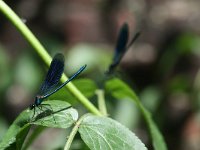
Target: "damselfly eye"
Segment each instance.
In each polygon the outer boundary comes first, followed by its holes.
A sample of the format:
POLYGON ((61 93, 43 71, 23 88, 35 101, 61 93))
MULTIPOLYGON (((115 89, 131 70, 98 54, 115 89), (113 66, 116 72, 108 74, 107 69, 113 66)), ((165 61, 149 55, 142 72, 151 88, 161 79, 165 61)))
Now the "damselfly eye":
POLYGON ((35 107, 35 104, 31 104, 29 107, 30 111, 31 110, 35 107))

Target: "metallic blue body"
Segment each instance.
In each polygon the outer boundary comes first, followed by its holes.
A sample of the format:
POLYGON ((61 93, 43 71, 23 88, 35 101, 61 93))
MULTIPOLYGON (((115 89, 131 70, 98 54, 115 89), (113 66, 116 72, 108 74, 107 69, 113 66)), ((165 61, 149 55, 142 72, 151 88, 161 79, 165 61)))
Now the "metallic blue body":
POLYGON ((86 67, 86 65, 82 66, 76 73, 72 75, 69 79, 59 86, 57 86, 59 82, 61 77, 64 70, 64 56, 61 54, 56 54, 53 59, 52 61, 49 69, 45 79, 35 99, 34 103, 30 105, 30 108, 31 110, 34 109, 34 115, 35 113, 35 107, 36 107, 40 106, 44 99, 48 98, 50 96, 59 90, 68 83, 81 73, 86 67))

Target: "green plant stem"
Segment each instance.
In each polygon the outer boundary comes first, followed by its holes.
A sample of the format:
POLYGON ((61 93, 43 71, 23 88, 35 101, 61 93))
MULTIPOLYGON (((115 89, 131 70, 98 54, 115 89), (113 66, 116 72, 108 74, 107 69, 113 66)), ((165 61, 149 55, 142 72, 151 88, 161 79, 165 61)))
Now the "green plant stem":
POLYGON ((73 140, 75 136, 82 121, 88 114, 84 115, 83 115, 76 123, 73 129, 72 128, 72 132, 70 134, 68 139, 64 148, 64 150, 69 150, 73 140))
MULTIPOLYGON (((37 39, 28 28, 22 21, 15 13, 4 1, 0 0, 0 10, 13 24, 21 33, 30 44, 36 51, 45 63, 46 64, 49 66, 52 59, 45 49, 40 43, 37 39)), ((71 83, 70 83, 66 85, 66 86, 71 93, 86 107, 89 111, 97 115, 102 115, 99 111, 84 95, 71 83)), ((61 79, 62 82, 66 81, 68 79, 66 75, 63 74, 63 75, 61 79)))
POLYGON ((144 117, 150 132, 150 134, 152 138, 153 139, 155 135, 156 137, 157 135, 157 137, 159 141, 159 142, 155 142, 155 140, 153 140, 153 144, 154 148, 154 149, 158 149, 159 146, 159 149, 166 150, 167 150, 167 147, 162 136, 160 135, 159 131, 156 126, 156 125, 153 121, 151 113, 149 113, 149 112, 142 104, 140 100, 137 96, 135 96, 135 100, 136 104, 140 110, 143 116, 144 117), (162 147, 157 143, 161 143, 162 141, 162 144, 163 142, 162 147))
POLYGON ((105 116, 107 116, 107 111, 106 107, 104 94, 104 90, 100 89, 98 89, 97 91, 96 89, 96 94, 98 98, 97 97, 98 101, 98 106, 101 113, 105 116))

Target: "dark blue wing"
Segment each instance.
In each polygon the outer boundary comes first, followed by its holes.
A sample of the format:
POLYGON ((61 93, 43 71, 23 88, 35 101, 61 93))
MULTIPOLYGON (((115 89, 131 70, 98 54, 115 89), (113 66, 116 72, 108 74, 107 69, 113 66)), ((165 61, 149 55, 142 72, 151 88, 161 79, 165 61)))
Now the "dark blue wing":
POLYGON ((44 95, 42 99, 44 99, 50 96, 56 92, 58 91, 64 86, 76 77, 85 69, 87 65, 82 66, 75 74, 74 74, 66 81, 64 83, 57 87, 53 90, 45 95, 44 95))
POLYGON ((60 80, 61 77, 64 70, 64 57, 61 53, 55 55, 52 61, 49 69, 45 79, 42 85, 41 86, 40 90, 38 94, 41 95, 45 95, 51 91, 53 87, 54 88, 57 85, 60 80))
POLYGON ((140 35, 140 32, 137 32, 134 36, 130 42, 127 46, 126 49, 129 49, 131 45, 135 42, 140 35))
POLYGON ((128 24, 126 23, 124 23, 120 30, 118 37, 115 51, 112 63, 111 64, 109 67, 108 72, 112 72, 119 63, 123 55, 126 51, 126 47, 128 46, 126 46, 128 41, 129 31, 128 24))
POLYGON ((121 58, 121 54, 122 55, 124 54, 126 50, 126 46, 128 41, 129 31, 128 24, 126 23, 124 23, 120 30, 117 41, 115 52, 113 59, 113 64, 118 64, 121 58))

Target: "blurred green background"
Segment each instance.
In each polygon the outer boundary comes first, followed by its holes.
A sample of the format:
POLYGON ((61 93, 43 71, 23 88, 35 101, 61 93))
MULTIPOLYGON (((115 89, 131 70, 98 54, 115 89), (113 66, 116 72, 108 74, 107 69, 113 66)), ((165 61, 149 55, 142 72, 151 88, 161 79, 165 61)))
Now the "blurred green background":
MULTIPOLYGON (((119 28, 126 21, 129 25, 131 38, 136 31, 141 31, 141 35, 134 45, 129 50, 120 64, 119 76, 125 81, 134 89, 141 99, 144 105, 152 112, 155 121, 163 134, 169 149, 176 150, 200 150, 200 115, 199 111, 200 105, 200 74, 199 70, 200 64, 200 1, 194 0, 165 0, 161 1, 155 0, 78 0, 18 0, 14 1, 10 0, 6 0, 6 3, 17 13, 36 36, 52 56, 58 52, 62 52, 66 58, 66 62, 65 72, 69 76, 75 72, 81 65, 88 64, 87 70, 81 76, 92 79, 98 83, 99 82, 99 75, 105 71, 111 61, 119 28)), ((0 13, 0 121, 0 140, 17 115, 31 103, 46 73, 47 69, 44 64, 27 42, 8 20, 0 13)), ((152 149, 151 143, 147 133, 144 122, 134 105, 130 102, 126 100, 122 101, 117 101, 106 96, 109 115, 128 127, 139 136, 149 149, 152 149)), ((64 144, 67 134, 58 129, 48 129, 34 144, 31 149, 47 149, 64 144), (50 143, 49 134, 55 136, 56 140, 50 143)), ((81 147, 79 136, 73 144, 75 150, 81 147)), ((85 112, 85 109, 79 104, 71 100, 74 105, 81 112, 85 112)))

